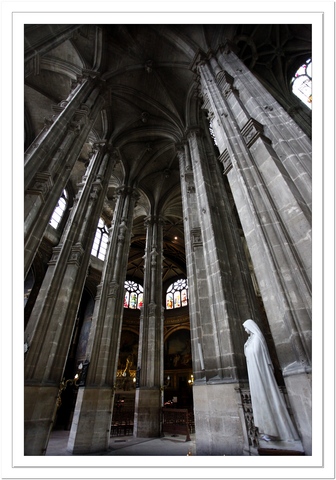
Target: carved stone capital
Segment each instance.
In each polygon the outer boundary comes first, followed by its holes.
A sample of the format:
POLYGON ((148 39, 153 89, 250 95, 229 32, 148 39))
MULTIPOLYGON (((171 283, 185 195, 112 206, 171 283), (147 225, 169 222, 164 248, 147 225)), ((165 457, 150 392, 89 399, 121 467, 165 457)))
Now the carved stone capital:
POLYGON ((72 121, 70 121, 68 125, 68 130, 76 135, 78 135, 80 133, 81 129, 81 125, 78 124, 78 122, 72 121))
POLYGON ((226 176, 228 173, 232 168, 232 162, 230 156, 230 155, 227 149, 225 149, 222 154, 218 157, 218 160, 222 163, 223 167, 223 172, 226 176))
POLYGON ((95 299, 96 301, 100 299, 101 297, 103 285, 101 282, 97 287, 95 299))
POLYGON ((225 98, 226 98, 232 93, 238 94, 238 90, 234 88, 233 83, 234 85, 234 79, 227 71, 223 70, 216 75, 216 80, 223 93, 225 98))
POLYGON ((110 298, 116 298, 117 295, 119 290, 119 285, 117 282, 113 281, 109 283, 108 294, 106 295, 110 298))
POLYGON ((93 150, 99 151, 103 150, 104 146, 105 148, 107 144, 107 140, 105 139, 103 140, 97 141, 93 143, 93 150))
POLYGON ((77 244, 73 245, 68 262, 70 264, 75 264, 78 268, 80 265, 81 261, 84 251, 84 249, 80 243, 75 243, 77 244))
POLYGON ((125 219, 122 219, 120 226, 119 224, 118 235, 118 243, 124 243, 126 235, 127 229, 127 227, 125 219))
POLYGON ((194 177, 193 174, 192 170, 189 170, 185 172, 185 180, 187 184, 187 193, 195 193, 194 177))
POLYGON ((196 139, 197 137, 201 135, 202 131, 200 127, 195 127, 197 126, 189 128, 188 128, 185 133, 188 140, 191 139, 196 139))
POLYGON ((263 125, 262 125, 257 121, 251 117, 245 125, 241 130, 243 137, 248 148, 249 148, 254 144, 256 140, 260 138, 264 140, 266 143, 271 144, 271 141, 264 135, 263 130, 263 125))
POLYGON ((51 177, 51 174, 47 172, 38 172, 35 176, 33 180, 33 182, 29 188, 28 188, 26 193, 34 195, 40 195, 44 198, 51 189, 53 185, 53 181, 51 177))
POLYGON ((160 215, 150 215, 145 218, 144 223, 145 228, 147 228, 156 224, 156 225, 160 226, 164 226, 166 222, 164 217, 160 215))
POLYGON ((125 185, 123 185, 121 186, 116 188, 116 195, 121 196, 123 195, 124 196, 131 194, 134 192, 133 188, 125 185))
POLYGON ((61 113, 66 107, 67 106, 69 102, 66 100, 62 100, 59 104, 51 106, 52 110, 57 114, 61 113))
POLYGON ((155 246, 154 246, 151 252, 150 251, 151 261, 151 266, 154 267, 155 267, 157 263, 157 259, 158 253, 155 246))
POLYGON ((203 50, 199 49, 196 53, 190 65, 189 64, 189 69, 196 74, 198 73, 199 68, 203 66, 207 61, 207 57, 203 50))
POLYGON ((190 231, 191 239, 192 250, 196 250, 194 249, 203 245, 202 238, 201 229, 199 228, 195 228, 190 231))
POLYGON ((48 263, 48 265, 55 265, 57 262, 60 254, 61 248, 62 250, 62 245, 58 245, 52 249, 52 255, 48 263))
POLYGON ((77 86, 82 84, 85 80, 85 77, 82 75, 78 75, 76 79, 77 80, 72 80, 71 85, 71 89, 74 90, 77 86))

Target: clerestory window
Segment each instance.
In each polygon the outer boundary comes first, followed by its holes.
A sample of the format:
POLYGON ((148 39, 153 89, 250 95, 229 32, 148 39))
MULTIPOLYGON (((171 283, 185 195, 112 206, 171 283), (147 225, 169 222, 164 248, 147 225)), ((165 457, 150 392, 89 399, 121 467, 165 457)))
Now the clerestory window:
POLYGON ((124 308, 139 309, 143 306, 143 287, 139 284, 133 281, 130 281, 126 280, 124 286, 125 286, 124 307, 124 308))
POLYGON ((166 309, 180 308, 188 305, 188 284, 187 279, 180 279, 175 282, 171 284, 168 288, 166 292, 166 309))
POLYGON ((97 227, 96 234, 94 240, 92 249, 91 254, 102 260, 104 260, 106 255, 109 234, 108 229, 103 219, 101 217, 100 219, 97 227))
POLYGON ((295 95, 304 103, 310 108, 312 108, 312 60, 308 59, 297 71, 294 76, 292 80, 292 90, 295 95))
POLYGON ((53 228, 57 229, 60 223, 66 209, 68 202, 68 195, 66 190, 63 190, 62 194, 54 211, 49 222, 49 223, 53 228))

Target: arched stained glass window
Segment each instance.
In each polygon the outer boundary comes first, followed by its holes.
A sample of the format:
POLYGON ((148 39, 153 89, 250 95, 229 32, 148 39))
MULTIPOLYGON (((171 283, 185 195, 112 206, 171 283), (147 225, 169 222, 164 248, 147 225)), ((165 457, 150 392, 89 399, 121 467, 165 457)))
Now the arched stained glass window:
POLYGON ((57 229, 63 216, 67 206, 68 200, 68 195, 66 191, 67 190, 63 190, 62 194, 54 211, 49 222, 49 223, 53 228, 57 229))
POLYGON ((312 105, 312 60, 308 59, 305 64, 302 65, 297 71, 295 75, 292 80, 292 90, 295 95, 302 100, 310 109, 312 105))
POLYGON ((97 257, 102 260, 104 260, 106 255, 108 239, 109 234, 108 229, 103 219, 100 218, 96 232, 96 233, 91 253, 92 255, 97 257))
POLYGON ((188 305, 188 284, 187 279, 180 279, 175 282, 169 286, 166 292, 166 309, 180 308, 188 305))
POLYGON ((143 287, 139 284, 136 283, 132 281, 125 281, 125 285, 124 308, 139 309, 143 306, 143 287))

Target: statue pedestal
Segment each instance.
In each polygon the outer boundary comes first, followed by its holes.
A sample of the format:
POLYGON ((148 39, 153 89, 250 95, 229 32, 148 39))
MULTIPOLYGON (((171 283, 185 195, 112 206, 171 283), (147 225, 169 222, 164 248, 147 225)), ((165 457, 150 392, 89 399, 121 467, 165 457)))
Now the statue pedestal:
POLYGON ((300 440, 294 441, 272 441, 259 440, 258 452, 260 456, 271 455, 277 456, 294 455, 306 455, 303 449, 302 444, 300 440))

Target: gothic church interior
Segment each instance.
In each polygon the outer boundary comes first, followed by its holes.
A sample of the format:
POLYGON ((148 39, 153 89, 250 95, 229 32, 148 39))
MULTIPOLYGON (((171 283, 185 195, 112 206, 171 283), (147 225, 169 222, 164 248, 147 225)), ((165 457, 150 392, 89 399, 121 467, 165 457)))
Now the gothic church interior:
POLYGON ((25 135, 24 203, 25 241, 24 321, 25 357, 25 455, 44 455, 53 430, 62 429, 69 431, 68 451, 82 456, 107 450, 110 435, 119 435, 121 424, 126 434, 149 438, 161 437, 167 412, 186 412, 188 429, 195 435, 196 455, 312 455, 311 412, 311 97, 309 93, 312 46, 310 25, 180 25, 26 24, 25 33, 24 131, 25 135), (266 339, 278 384, 300 439, 292 446, 283 439, 263 445, 253 418, 244 347, 247 337, 242 325, 250 317, 258 324, 266 339), (293 94, 293 83, 300 77, 303 99, 293 94))

